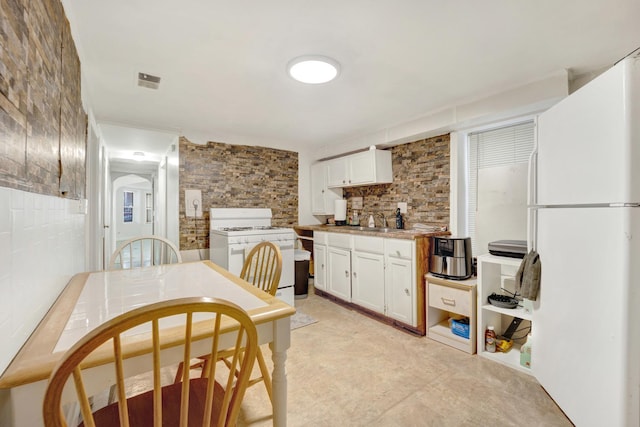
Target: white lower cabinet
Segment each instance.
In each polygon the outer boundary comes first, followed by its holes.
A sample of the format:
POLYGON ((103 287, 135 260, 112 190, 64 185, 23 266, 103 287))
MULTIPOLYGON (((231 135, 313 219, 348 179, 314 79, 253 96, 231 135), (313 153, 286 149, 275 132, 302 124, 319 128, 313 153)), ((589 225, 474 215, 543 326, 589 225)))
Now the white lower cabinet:
POLYGON ((327 292, 348 302, 351 302, 351 254, 349 250, 339 248, 329 247, 327 255, 328 257, 328 285, 327 292))
POLYGON ((386 299, 387 303, 386 312, 387 316, 411 325, 415 326, 414 318, 415 286, 415 279, 413 273, 412 260, 403 259, 391 257, 387 257, 385 276, 386 299))
POLYGON ((354 249, 352 257, 352 302, 370 310, 383 314, 385 314, 385 283, 384 276, 385 272, 384 253, 384 238, 361 236, 354 236, 354 249))
POLYGON ((353 245, 352 237, 350 234, 334 233, 327 233, 327 283, 326 292, 331 294, 347 302, 351 302, 351 252, 353 245))
POLYGON ((385 239, 385 284, 386 312, 387 316, 408 324, 413 326, 417 326, 417 297, 416 260, 416 246, 414 240, 390 239, 385 239))
POLYGON ((328 272, 327 243, 328 233, 324 232, 315 232, 313 236, 314 245, 313 246, 314 272, 314 287, 323 291, 326 291, 327 287, 328 272))
POLYGON ((344 233, 316 232, 314 236, 314 249, 315 287, 342 300, 414 327, 418 327, 418 288, 416 258, 416 244, 415 240, 353 235, 344 233))
POLYGON ((322 290, 326 290, 327 270, 327 248, 326 244, 314 244, 314 287, 322 290))

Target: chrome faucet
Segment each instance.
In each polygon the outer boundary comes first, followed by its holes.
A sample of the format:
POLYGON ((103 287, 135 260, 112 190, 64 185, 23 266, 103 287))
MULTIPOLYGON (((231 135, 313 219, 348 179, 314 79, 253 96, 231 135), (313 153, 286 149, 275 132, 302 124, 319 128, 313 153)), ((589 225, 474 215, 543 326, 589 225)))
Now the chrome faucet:
POLYGON ((382 221, 382 227, 384 228, 388 227, 387 220, 383 212, 379 212, 378 215, 381 217, 382 221))

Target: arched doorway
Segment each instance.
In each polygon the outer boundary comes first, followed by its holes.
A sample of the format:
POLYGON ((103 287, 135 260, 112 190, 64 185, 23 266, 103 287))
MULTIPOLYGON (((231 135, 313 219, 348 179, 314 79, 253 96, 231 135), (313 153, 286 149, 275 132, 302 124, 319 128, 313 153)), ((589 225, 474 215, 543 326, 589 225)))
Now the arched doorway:
POLYGON ((114 235, 115 247, 129 239, 135 237, 154 234, 155 195, 154 192, 153 180, 146 177, 132 174, 115 178, 113 182, 113 199, 112 204, 113 208, 112 219, 111 223, 114 229, 114 235))

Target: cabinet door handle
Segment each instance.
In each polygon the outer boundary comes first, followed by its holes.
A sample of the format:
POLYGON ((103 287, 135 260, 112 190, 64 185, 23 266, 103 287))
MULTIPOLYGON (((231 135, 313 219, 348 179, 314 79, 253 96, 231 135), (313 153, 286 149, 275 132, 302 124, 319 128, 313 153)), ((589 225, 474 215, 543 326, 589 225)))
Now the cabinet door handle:
POLYGON ((456 306, 455 299, 445 298, 446 297, 441 297, 443 304, 451 306, 456 306))
POLYGON ((407 296, 410 296, 410 292, 408 288, 404 288, 406 289, 404 290, 407 296))
POLYGON ((348 270, 345 270, 345 277, 349 278, 347 277, 349 277, 349 273, 348 270))
POLYGON ((354 278, 355 277, 357 277, 357 275, 355 271, 353 273, 354 278))

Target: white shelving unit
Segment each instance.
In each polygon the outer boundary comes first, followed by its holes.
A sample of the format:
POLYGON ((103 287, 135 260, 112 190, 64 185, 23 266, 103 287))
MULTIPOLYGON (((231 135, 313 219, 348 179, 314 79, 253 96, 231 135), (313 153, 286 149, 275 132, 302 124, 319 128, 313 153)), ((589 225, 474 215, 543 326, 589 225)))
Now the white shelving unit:
POLYGON ((426 277, 427 283, 427 333, 429 338, 466 352, 472 354, 476 353, 476 279, 471 279, 459 281, 440 278, 427 273, 426 277), (469 338, 464 338, 452 333, 449 323, 450 313, 468 317, 470 329, 469 338))
MULTIPOLYGON (((516 317, 532 323, 533 319, 532 314, 521 307, 510 309, 497 307, 488 303, 488 298, 493 292, 507 294, 501 291, 501 288, 511 291, 515 291, 515 275, 521 263, 522 259, 496 256, 487 254, 477 257, 478 272, 477 279, 477 286, 479 306, 477 324, 477 354, 484 357, 531 375, 531 369, 524 367, 520 365, 520 351, 521 343, 514 343, 513 347, 506 353, 498 352, 493 353, 485 351, 484 333, 487 326, 493 325, 498 335, 502 334, 516 317)), ((526 328, 526 323, 522 322, 519 329, 526 328)))

